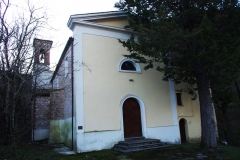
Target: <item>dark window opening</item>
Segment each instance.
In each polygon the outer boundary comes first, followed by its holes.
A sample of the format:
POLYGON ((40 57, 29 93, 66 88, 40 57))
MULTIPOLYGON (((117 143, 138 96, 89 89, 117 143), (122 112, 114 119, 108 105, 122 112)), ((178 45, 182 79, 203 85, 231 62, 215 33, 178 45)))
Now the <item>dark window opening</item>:
POLYGON ((136 71, 136 69, 134 65, 130 62, 129 61, 125 61, 121 66, 121 70, 127 70, 136 71))
POLYGON ((45 50, 43 49, 40 50, 40 55, 39 59, 40 63, 44 63, 45 50))
POLYGON ((178 105, 182 106, 183 105, 182 102, 182 98, 181 94, 183 93, 176 93, 177 102, 177 106, 178 105))

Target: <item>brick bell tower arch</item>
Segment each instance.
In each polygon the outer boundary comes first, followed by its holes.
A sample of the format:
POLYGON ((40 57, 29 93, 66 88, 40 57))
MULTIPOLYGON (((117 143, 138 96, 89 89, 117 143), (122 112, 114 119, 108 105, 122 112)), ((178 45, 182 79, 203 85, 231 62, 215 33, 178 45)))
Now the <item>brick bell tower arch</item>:
POLYGON ((50 50, 52 46, 53 41, 48 40, 44 40, 35 38, 33 42, 34 54, 34 62, 35 64, 39 64, 50 65, 50 50))

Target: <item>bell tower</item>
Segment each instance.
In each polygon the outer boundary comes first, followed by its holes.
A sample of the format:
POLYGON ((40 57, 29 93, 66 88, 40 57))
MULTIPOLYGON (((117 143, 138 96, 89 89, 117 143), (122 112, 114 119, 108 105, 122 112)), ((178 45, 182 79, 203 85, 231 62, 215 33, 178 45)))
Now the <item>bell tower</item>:
POLYGON ((34 62, 35 64, 39 64, 47 66, 51 65, 50 64, 50 50, 52 46, 53 41, 48 40, 44 40, 35 38, 33 42, 34 52, 34 62))

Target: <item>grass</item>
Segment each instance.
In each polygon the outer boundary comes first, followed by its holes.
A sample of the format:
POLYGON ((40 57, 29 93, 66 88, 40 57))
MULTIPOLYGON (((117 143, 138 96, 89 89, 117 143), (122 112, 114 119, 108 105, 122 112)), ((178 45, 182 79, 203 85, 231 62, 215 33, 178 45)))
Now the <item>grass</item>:
POLYGON ((203 159, 230 160, 240 160, 240 147, 226 146, 220 145, 215 149, 208 148, 200 149, 199 144, 189 144, 175 145, 171 147, 144 151, 129 153, 122 153, 115 151, 111 150, 107 150, 97 151, 85 153, 81 153, 74 155, 61 155, 53 151, 53 147, 50 147, 46 145, 40 145, 34 144, 28 143, 30 144, 22 144, 17 147, 15 155, 12 155, 11 148, 12 147, 0 146, 0 160, 60 160, 166 160, 177 159, 182 160, 180 159, 187 160, 203 159))

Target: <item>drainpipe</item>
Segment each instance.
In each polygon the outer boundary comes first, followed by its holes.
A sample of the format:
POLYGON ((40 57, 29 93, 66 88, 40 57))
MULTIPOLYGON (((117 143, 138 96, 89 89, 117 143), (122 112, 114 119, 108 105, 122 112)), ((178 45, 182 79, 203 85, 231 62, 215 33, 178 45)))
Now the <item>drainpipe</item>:
POLYGON ((73 132, 74 124, 73 126, 74 118, 73 120, 74 112, 74 74, 73 76, 74 72, 74 63, 73 50, 74 44, 73 46, 74 38, 72 38, 71 47, 71 58, 72 56, 71 61, 71 77, 72 83, 71 81, 72 93, 72 150, 74 150, 74 148, 73 141, 74 143, 73 136, 73 132))

